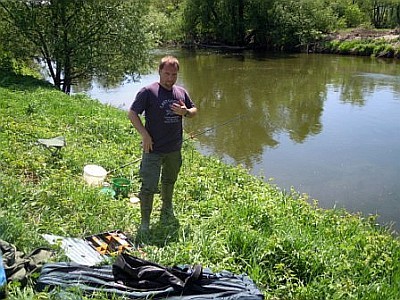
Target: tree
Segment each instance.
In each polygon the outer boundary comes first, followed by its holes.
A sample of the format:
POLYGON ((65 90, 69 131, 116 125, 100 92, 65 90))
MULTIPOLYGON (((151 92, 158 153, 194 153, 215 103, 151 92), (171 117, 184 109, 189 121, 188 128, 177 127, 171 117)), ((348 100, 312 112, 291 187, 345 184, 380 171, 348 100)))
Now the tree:
POLYGON ((143 20, 148 8, 148 2, 141 0, 4 0, 0 2, 0 17, 7 25, 7 33, 0 31, 1 42, 17 56, 37 58, 44 63, 56 87, 66 93, 70 93, 72 85, 76 83, 78 79, 89 79, 93 77, 121 79, 126 75, 131 75, 143 71, 148 64, 149 60, 148 50, 151 45, 145 33, 146 29, 143 20))
POLYGON ((400 0, 354 0, 365 14, 369 16, 370 23, 376 28, 388 28, 398 26, 399 24, 398 12, 400 4, 400 0))
POLYGON ((299 47, 308 49, 309 45, 319 39, 324 34, 328 33, 333 30, 336 26, 337 19, 330 7, 325 6, 323 2, 312 0, 282 0, 278 2, 275 2, 274 11, 275 19, 272 27, 274 31, 275 40, 277 44, 281 49, 292 50, 299 47))
POLYGON ((258 47, 269 49, 273 48, 274 41, 272 41, 271 33, 273 24, 276 16, 271 13, 274 6, 274 0, 250 0, 247 6, 246 13, 246 22, 247 26, 246 31, 246 38, 249 43, 258 47))
POLYGON ((163 1, 155 0, 150 0, 150 9, 147 18, 147 23, 149 28, 149 32, 153 37, 157 44, 162 45, 166 43, 184 42, 184 39, 182 27, 183 18, 182 20, 183 0, 167 0, 163 1))
POLYGON ((218 10, 217 9, 218 0, 186 0, 184 7, 183 15, 184 23, 184 29, 189 40, 202 40, 200 41, 209 40, 214 41, 218 39, 217 30, 221 23, 218 10))
POLYGON ((337 17, 332 9, 322 0, 186 0, 185 12, 185 30, 192 36, 203 41, 220 42, 236 46, 247 46, 260 47, 272 50, 280 49, 281 50, 306 46, 337 26, 337 17))
POLYGON ((217 41, 231 45, 243 45, 245 38, 245 31, 246 27, 245 20, 245 11, 247 6, 245 0, 187 0, 185 3, 184 14, 185 28, 189 36, 208 42, 213 42, 217 41))

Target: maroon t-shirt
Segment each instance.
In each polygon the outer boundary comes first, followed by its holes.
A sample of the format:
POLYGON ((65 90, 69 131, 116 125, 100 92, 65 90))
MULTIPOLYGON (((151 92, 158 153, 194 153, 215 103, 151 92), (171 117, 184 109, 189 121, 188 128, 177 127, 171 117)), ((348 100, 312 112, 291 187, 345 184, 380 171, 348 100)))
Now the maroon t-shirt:
POLYGON ((183 132, 182 123, 182 116, 175 114, 170 107, 175 102, 179 103, 181 99, 185 104, 187 108, 191 108, 195 106, 187 92, 184 88, 176 85, 173 86, 172 90, 168 90, 164 88, 157 82, 156 82, 141 89, 137 94, 135 99, 130 108, 138 114, 144 114, 145 118, 145 127, 153 139, 153 152, 158 153, 167 153, 180 150, 182 145, 182 136, 183 132))

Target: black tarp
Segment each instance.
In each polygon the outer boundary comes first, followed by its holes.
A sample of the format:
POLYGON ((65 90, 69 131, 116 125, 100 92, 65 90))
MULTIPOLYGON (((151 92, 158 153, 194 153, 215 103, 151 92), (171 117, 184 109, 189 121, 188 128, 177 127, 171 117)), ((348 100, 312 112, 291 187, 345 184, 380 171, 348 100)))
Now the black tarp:
POLYGON ((193 267, 187 265, 167 267, 123 253, 116 260, 113 265, 93 266, 86 266, 67 262, 51 263, 44 265, 37 282, 36 289, 40 291, 74 290, 79 289, 85 294, 99 292, 104 292, 110 296, 117 295, 132 299, 222 299, 231 300, 242 299, 257 300, 264 299, 263 295, 249 277, 245 274, 237 275, 227 271, 215 273, 198 265, 193 267))

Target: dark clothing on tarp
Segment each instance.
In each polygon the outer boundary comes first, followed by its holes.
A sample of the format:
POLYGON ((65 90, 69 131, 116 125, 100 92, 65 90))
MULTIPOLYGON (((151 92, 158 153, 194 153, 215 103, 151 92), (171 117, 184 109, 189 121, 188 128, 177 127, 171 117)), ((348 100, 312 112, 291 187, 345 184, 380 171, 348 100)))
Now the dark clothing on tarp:
POLYGON ((174 288, 174 291, 181 292, 189 288, 192 283, 200 278, 202 274, 202 267, 198 264, 192 269, 188 267, 184 269, 177 267, 164 267, 155 263, 125 254, 123 254, 118 257, 113 265, 113 272, 115 280, 116 281, 133 288, 144 290, 164 289, 170 287, 174 288))
POLYGON ((93 266, 86 266, 64 262, 47 264, 43 268, 36 287, 37 291, 50 291, 57 287, 64 290, 80 288, 84 293, 105 292, 112 298, 113 294, 133 299, 161 299, 165 298, 172 299, 215 299, 236 300, 240 299, 259 300, 265 298, 248 276, 244 275, 235 275, 227 271, 223 271, 219 273, 213 273, 207 269, 202 269, 200 265, 193 268, 186 266, 165 267, 127 254, 121 254, 113 265, 93 266))
POLYGON ((9 243, 3 240, 0 240, 0 249, 3 254, 3 260, 4 266, 6 273, 6 277, 8 282, 13 281, 19 281, 23 287, 26 285, 28 277, 36 272, 40 272, 41 267, 50 260, 54 253, 51 249, 43 248, 38 248, 34 250, 28 255, 16 249, 15 245, 9 243))

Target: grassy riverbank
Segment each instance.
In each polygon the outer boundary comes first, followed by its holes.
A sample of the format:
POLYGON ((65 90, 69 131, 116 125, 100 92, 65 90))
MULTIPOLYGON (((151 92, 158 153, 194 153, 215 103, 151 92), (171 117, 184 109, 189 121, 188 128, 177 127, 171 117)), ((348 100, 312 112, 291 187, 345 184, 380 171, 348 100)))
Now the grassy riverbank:
POLYGON ((366 56, 386 58, 391 58, 400 59, 400 39, 399 30, 384 30, 360 28, 355 28, 353 29, 349 29, 329 35, 326 39, 318 48, 319 48, 318 52, 329 53, 344 55, 366 56))
MULTIPOLYGON (((310 204, 306 196, 282 191, 248 174, 245 170, 224 165, 216 159, 201 156, 189 141, 184 144, 184 165, 176 187, 175 208, 180 228, 165 228, 158 225, 159 200, 156 196, 156 206, 152 218, 152 238, 137 256, 145 253, 147 259, 166 265, 199 263, 216 271, 227 270, 237 274, 247 273, 264 293, 267 299, 396 299, 400 293, 400 241, 384 229, 376 226, 374 218, 352 215, 343 210, 322 210, 314 203, 310 204)), ((16 245, 18 249, 27 253, 46 244, 41 235, 46 233, 71 237, 81 237, 110 230, 119 229, 134 236, 139 222, 139 206, 123 199, 110 199, 96 188, 87 186, 82 178, 83 167, 90 163, 101 165, 108 171, 140 158, 140 139, 127 120, 126 113, 83 96, 67 96, 41 81, 28 77, 0 74, 0 238, 16 245), (59 136, 65 136, 67 144, 61 151, 59 157, 53 155, 45 148, 36 143, 38 139, 59 136)), ((9 284, 10 299, 47 299, 46 295, 35 295, 31 285, 22 291, 17 285, 9 284)), ((122 176, 133 180, 133 191, 138 189, 138 164, 133 164, 115 171, 111 176, 122 176)))

